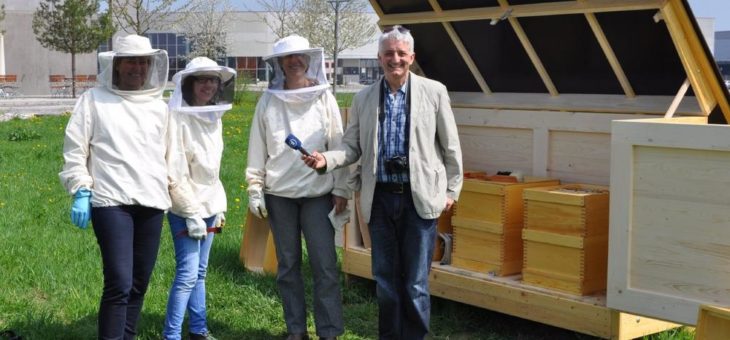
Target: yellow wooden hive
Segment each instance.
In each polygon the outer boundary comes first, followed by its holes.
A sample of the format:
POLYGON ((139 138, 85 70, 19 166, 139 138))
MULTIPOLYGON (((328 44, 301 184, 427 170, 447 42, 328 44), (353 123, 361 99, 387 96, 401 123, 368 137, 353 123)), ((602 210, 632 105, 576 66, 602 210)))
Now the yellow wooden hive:
POLYGON ((519 273, 522 266, 522 247, 521 234, 523 219, 523 212, 522 193, 524 189, 533 187, 558 185, 560 181, 552 179, 527 177, 524 182, 516 183, 499 182, 476 179, 466 179, 456 209, 452 218, 453 232, 453 239, 452 266, 473 271, 503 276, 519 273))
POLYGON ((699 309, 697 327, 695 337, 696 340, 723 340, 730 339, 730 308, 707 305, 701 305, 699 309))
POLYGON ((246 225, 240 248, 239 259, 246 269, 257 273, 276 274, 278 264, 275 247, 268 219, 259 219, 248 210, 246 220, 246 225))
POLYGON ((607 274, 609 192, 607 187, 581 184, 573 184, 560 186, 528 189, 523 192, 525 221, 522 235, 524 246, 523 282, 580 295, 585 295, 605 290, 607 274))

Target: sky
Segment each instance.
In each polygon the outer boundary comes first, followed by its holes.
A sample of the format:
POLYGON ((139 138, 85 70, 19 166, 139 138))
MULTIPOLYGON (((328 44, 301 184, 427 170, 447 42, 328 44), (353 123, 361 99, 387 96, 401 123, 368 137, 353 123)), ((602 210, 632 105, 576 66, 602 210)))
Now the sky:
POLYGON ((726 0, 689 0, 690 7, 696 17, 700 17, 715 18, 714 26, 716 31, 730 31, 730 1, 726 0))

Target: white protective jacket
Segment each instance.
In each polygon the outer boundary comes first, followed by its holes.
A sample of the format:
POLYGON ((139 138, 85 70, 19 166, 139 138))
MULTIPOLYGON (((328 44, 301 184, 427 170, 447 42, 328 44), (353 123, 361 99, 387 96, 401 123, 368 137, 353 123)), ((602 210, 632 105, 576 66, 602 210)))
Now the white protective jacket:
POLYGON ((168 160, 170 191, 172 202, 171 212, 179 216, 189 218, 193 216, 210 217, 226 211, 227 203, 225 190, 219 178, 221 160, 224 147, 221 116, 232 107, 229 101, 202 106, 189 106, 182 97, 183 86, 188 76, 196 76, 201 74, 218 76, 221 81, 220 86, 225 83, 235 85, 235 69, 217 65, 214 61, 204 57, 198 57, 190 61, 186 68, 172 76, 176 86, 169 103, 172 119, 170 126, 171 145, 168 160))
POLYGON ((226 211, 227 204, 226 195, 223 185, 219 178, 221 160, 224 147, 222 133, 223 127, 221 119, 211 120, 203 116, 176 111, 172 111, 172 121, 170 125, 171 151, 168 156, 170 191, 173 200, 171 211, 175 214, 187 218, 197 214, 203 217, 210 217, 226 211))
POLYGON ((60 180, 69 194, 73 194, 81 188, 92 189, 91 205, 95 207, 126 205, 138 205, 165 210, 171 205, 168 189, 166 160, 169 116, 167 106, 161 98, 167 72, 167 56, 164 50, 151 50, 148 45, 135 49, 136 35, 135 40, 115 41, 115 51, 99 53, 100 73, 98 77, 100 85, 85 92, 77 101, 66 129, 63 151, 64 163, 63 169, 59 174, 60 180), (139 51, 139 55, 150 56, 152 60, 145 88, 140 91, 119 91, 112 84, 112 71, 113 59, 121 55, 134 56, 139 51), (132 46, 126 54, 123 49, 130 47, 130 41, 132 46))
POLYGON ((316 197, 329 193, 346 198, 351 198, 346 185, 348 169, 344 168, 322 175, 308 167, 301 161, 299 152, 288 147, 285 141, 288 134, 287 129, 301 140, 303 147, 309 151, 324 151, 338 148, 342 140, 342 122, 337 103, 331 92, 325 90, 314 100, 303 102, 286 101, 268 91, 263 94, 257 104, 250 132, 246 178, 250 189, 262 189, 266 193, 289 198, 316 197))

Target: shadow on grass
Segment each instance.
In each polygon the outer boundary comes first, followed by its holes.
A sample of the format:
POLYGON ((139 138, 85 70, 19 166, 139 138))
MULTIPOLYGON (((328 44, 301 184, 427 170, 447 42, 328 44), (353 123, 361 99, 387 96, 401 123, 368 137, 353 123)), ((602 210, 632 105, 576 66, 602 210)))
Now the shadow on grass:
POLYGON ((239 259, 239 253, 240 249, 231 247, 230 242, 210 252, 209 267, 209 272, 214 271, 218 274, 226 278, 226 280, 237 285, 243 285, 252 287, 259 291, 261 294, 271 298, 278 298, 275 276, 252 272, 245 268, 239 259))
MULTIPOLYGON (((41 339, 72 340, 97 339, 97 316, 94 314, 85 316, 70 323, 61 323, 52 321, 42 316, 17 323, 7 325, 2 330, 12 330, 19 336, 26 340, 41 339)), ((258 340, 283 338, 283 334, 277 333, 264 329, 234 330, 225 324, 214 320, 209 320, 209 326, 216 338, 221 340, 232 339, 245 339, 258 340)), ((136 339, 140 340, 153 339, 157 340, 162 339, 162 331, 165 315, 147 313, 143 312, 138 323, 136 339)), ((187 338, 187 333, 183 331, 183 339, 187 338)), ((183 326, 183 330, 187 329, 187 322, 183 326)))

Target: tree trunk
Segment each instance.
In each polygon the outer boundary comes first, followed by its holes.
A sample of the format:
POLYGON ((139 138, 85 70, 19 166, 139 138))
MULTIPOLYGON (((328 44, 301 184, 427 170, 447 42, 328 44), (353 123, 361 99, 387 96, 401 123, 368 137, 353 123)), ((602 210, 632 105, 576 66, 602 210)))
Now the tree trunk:
POLYGON ((73 51, 71 54, 71 67, 72 95, 73 98, 76 98, 76 79, 75 74, 76 76, 75 63, 75 54, 73 51))

